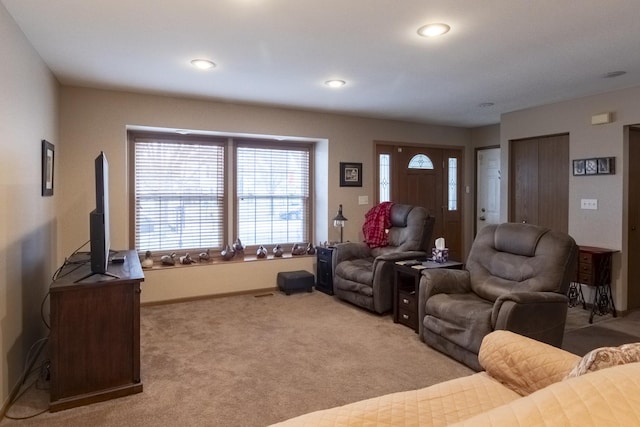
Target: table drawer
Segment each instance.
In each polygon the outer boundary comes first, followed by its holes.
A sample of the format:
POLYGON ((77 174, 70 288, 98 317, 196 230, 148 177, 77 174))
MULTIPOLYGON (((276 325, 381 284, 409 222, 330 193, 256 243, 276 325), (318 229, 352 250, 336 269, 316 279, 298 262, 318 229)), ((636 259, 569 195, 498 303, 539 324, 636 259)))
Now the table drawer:
POLYGON ((580 263, 591 264, 593 263, 593 254, 584 252, 579 252, 579 261, 580 263))
POLYGON ((582 273, 591 274, 593 270, 593 264, 588 264, 580 263, 578 269, 579 267, 579 273, 582 273))
POLYGON ((401 310, 405 310, 413 312, 417 311, 416 310, 416 297, 415 292, 410 292, 400 291, 398 295, 398 308, 401 310))
POLYGON ((578 282, 583 284, 590 285, 595 285, 593 275, 591 271, 587 272, 584 272, 580 271, 578 275, 578 282))
POLYGON ((400 308, 399 311, 398 322, 415 330, 417 326, 417 315, 415 312, 407 310, 400 308))

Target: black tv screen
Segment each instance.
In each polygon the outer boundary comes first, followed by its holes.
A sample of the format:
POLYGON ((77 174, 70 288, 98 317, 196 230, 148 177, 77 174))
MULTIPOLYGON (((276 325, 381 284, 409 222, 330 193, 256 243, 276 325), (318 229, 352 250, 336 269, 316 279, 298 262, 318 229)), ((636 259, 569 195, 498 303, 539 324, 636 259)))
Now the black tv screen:
POLYGON ((110 246, 109 221, 109 190, 108 186, 109 180, 109 168, 107 159, 103 151, 95 158, 95 186, 96 208, 90 214, 90 244, 91 272, 95 274, 105 274, 108 266, 110 246))

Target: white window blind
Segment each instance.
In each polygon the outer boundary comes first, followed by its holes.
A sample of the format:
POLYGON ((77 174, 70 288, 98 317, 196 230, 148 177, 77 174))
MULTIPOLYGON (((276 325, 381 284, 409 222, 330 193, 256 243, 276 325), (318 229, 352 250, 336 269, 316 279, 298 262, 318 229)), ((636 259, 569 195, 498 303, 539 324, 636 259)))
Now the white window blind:
POLYGON ((142 137, 134 137, 134 160, 135 246, 138 251, 165 251, 222 247, 224 242, 225 214, 224 145, 223 141, 200 141, 142 137))
POLYGON ((236 166, 237 230, 239 237, 245 245, 264 245, 292 243, 309 241, 310 218, 310 185, 309 181, 310 167, 310 146, 276 146, 267 141, 259 143, 238 142, 236 149, 236 166))

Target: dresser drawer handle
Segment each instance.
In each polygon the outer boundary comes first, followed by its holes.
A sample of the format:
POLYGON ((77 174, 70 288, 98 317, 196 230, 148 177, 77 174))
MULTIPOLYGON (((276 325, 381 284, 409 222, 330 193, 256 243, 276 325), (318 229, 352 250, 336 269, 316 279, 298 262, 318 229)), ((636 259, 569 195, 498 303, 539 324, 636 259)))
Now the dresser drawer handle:
POLYGON ((405 304, 409 304, 409 300, 405 298, 403 298, 402 302, 405 304))
POLYGON ((410 318, 409 315, 405 314, 402 315, 402 316, 404 320, 408 320, 410 318))

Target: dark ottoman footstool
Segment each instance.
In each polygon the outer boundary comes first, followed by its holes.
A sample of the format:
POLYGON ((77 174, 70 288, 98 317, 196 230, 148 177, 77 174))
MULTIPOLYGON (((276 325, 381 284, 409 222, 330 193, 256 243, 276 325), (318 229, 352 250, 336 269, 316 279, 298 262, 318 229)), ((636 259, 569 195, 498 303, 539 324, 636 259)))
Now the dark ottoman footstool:
POLYGON ((312 292, 315 281, 314 275, 304 270, 296 270, 298 271, 280 272, 277 275, 277 284, 279 289, 287 295, 294 291, 301 291, 305 290, 308 292, 312 292))

